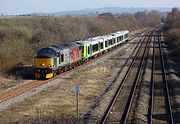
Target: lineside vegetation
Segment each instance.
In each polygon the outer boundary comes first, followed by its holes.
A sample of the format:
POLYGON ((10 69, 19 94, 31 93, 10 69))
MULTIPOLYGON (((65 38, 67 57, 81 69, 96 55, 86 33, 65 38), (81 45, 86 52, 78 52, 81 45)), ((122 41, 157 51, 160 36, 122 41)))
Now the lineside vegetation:
POLYGON ((167 40, 168 45, 171 50, 170 53, 171 51, 171 55, 172 55, 179 58, 180 56, 180 10, 177 8, 173 8, 171 12, 168 14, 167 19, 167 23, 168 35, 166 40, 167 40))

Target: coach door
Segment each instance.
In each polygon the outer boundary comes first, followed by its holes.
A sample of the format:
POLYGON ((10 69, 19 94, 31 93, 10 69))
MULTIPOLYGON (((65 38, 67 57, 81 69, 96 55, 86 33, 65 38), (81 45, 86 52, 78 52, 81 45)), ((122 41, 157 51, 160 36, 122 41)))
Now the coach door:
POLYGON ((98 45, 98 49, 100 52, 101 48, 101 44, 99 40, 98 45))

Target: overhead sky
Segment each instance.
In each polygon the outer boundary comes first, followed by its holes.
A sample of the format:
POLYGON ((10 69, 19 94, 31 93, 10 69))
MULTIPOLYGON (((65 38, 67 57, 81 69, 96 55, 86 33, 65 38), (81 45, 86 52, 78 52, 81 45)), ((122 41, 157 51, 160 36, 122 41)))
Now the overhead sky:
POLYGON ((0 0, 0 14, 14 14, 12 15, 19 14, 33 13, 40 12, 44 12, 48 13, 55 12, 67 11, 76 10, 87 8, 91 8, 108 7, 180 7, 180 0, 0 0))

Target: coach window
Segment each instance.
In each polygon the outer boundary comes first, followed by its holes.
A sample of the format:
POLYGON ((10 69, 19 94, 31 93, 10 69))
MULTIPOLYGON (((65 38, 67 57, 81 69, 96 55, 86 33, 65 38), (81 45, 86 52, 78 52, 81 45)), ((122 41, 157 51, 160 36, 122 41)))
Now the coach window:
POLYGON ((119 42, 119 38, 117 36, 117 44, 119 42))
POLYGON ((116 43, 115 38, 113 38, 114 42, 114 45, 116 43))
POLYGON ((99 51, 98 50, 98 44, 94 44, 96 45, 93 45, 93 52, 99 51))
POLYGON ((105 41, 105 47, 107 47, 107 41, 105 41))
POLYGON ((128 34, 126 34, 126 38, 128 38, 128 34))
POLYGON ((103 49, 103 42, 101 42, 101 49, 103 49))
POLYGON ((80 52, 81 50, 83 54, 84 52, 84 46, 80 46, 80 52))
POLYGON ((112 45, 113 43, 111 38, 109 41, 109 45, 112 45))

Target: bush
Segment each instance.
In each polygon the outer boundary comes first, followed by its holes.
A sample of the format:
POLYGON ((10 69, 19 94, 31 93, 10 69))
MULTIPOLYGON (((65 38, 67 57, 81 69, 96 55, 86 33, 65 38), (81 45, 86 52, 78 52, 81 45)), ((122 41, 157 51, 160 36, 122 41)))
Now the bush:
POLYGON ((18 64, 19 62, 23 61, 23 56, 24 52, 23 52, 25 48, 24 42, 16 39, 9 39, 11 40, 7 40, 3 42, 0 46, 1 47, 0 51, 1 57, 0 61, 1 63, 1 69, 8 69, 8 68, 13 66, 14 65, 18 64))
POLYGON ((177 8, 173 8, 172 10, 173 11, 169 13, 167 17, 167 24, 166 24, 168 28, 168 35, 166 41, 167 39, 167 43, 170 49, 171 49, 171 53, 173 56, 177 56, 180 57, 180 12, 177 8))

